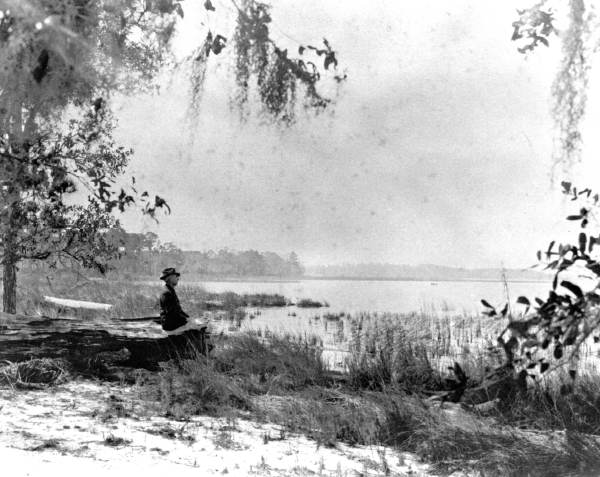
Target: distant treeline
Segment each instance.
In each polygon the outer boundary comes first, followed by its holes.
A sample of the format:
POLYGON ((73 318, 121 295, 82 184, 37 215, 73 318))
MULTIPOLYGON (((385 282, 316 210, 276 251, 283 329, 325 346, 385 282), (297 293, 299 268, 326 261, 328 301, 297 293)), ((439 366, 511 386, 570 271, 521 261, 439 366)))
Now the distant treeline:
MULTIPOLYGON (((129 233, 119 227, 106 232, 106 240, 114 246, 116 257, 107 263, 108 272, 133 277, 144 277, 159 276, 162 269, 168 267, 175 267, 184 273, 210 277, 279 277, 286 278, 303 276, 304 270, 295 252, 291 252, 286 258, 272 252, 260 252, 255 250, 233 251, 228 249, 201 251, 183 251, 171 242, 161 243, 155 233, 129 233)), ((22 269, 27 270, 39 270, 49 266, 43 262, 24 262, 22 269)), ((62 266, 66 268, 74 265, 66 263, 62 266)))
POLYGON ((517 280, 547 281, 551 279, 550 274, 528 269, 515 269, 485 268, 471 269, 450 267, 435 265, 420 265, 416 266, 379 263, 366 263, 362 264, 351 264, 316 266, 308 268, 307 275, 328 278, 340 277, 349 278, 365 278, 440 281, 441 280, 457 281, 464 280, 502 280, 504 276, 509 281, 517 280))
POLYGON ((155 233, 138 234, 125 232, 121 229, 113 232, 113 239, 119 243, 119 258, 111 262, 112 268, 122 273, 127 273, 140 276, 157 276, 164 267, 175 267, 186 273, 204 276, 229 277, 269 276, 280 277, 297 277, 303 275, 304 271, 296 254, 292 252, 285 258, 273 252, 260 252, 255 250, 239 251, 233 251, 228 249, 201 251, 183 251, 170 242, 161 243, 155 233))

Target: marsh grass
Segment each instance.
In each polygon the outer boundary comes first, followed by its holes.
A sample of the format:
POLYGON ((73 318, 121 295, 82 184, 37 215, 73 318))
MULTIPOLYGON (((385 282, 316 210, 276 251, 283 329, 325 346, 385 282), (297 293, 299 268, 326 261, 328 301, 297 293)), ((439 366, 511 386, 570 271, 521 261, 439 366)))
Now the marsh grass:
POLYGON ((390 385, 402 386, 406 390, 415 390, 420 388, 439 389, 441 384, 440 376, 431 365, 428 349, 421 342, 413 340, 402 324, 397 321, 393 315, 384 315, 380 317, 373 317, 369 315, 360 315, 351 321, 349 351, 346 361, 346 367, 351 385, 358 389, 381 389, 390 385))
MULTIPOLYGON (((18 312, 26 315, 56 317, 67 316, 87 319, 96 317, 111 318, 129 318, 158 316, 160 311, 158 299, 164 288, 161 283, 151 284, 95 278, 89 279, 64 272, 58 273, 52 279, 30 273, 21 275, 18 291, 18 312), (45 302, 44 295, 79 300, 110 304, 112 308, 106 311, 98 311, 72 308, 64 309, 56 305, 45 302)), ((199 286, 182 284, 176 289, 187 313, 198 318, 214 307, 220 310, 218 318, 239 322, 247 316, 241 308, 250 306, 259 307, 284 307, 289 305, 289 301, 283 296, 276 294, 247 294, 241 295, 230 292, 222 293, 211 293, 199 286)))

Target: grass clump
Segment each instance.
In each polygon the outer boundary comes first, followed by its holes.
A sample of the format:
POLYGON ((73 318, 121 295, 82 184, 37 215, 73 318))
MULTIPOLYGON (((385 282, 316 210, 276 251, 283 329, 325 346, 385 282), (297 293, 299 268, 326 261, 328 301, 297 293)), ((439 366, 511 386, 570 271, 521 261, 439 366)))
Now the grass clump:
POLYGON ((40 389, 48 386, 62 383, 67 381, 70 375, 69 370, 70 366, 65 360, 49 358, 36 358, 30 360, 16 363, 8 362, 4 365, 0 367, 0 382, 14 387, 28 389, 40 389))
POLYGON ((300 299, 296 304, 297 307, 302 308, 316 308, 327 307, 328 305, 327 303, 323 302, 324 303, 310 299, 304 298, 306 299, 300 299))
POLYGON ((39 451, 52 450, 62 451, 63 449, 61 442, 61 440, 54 438, 44 440, 38 444, 27 449, 30 451, 34 451, 35 452, 39 451))
POLYGON ((310 385, 323 384, 325 376, 325 366, 321 358, 321 348, 308 339, 300 337, 274 335, 270 333, 264 339, 253 333, 246 333, 224 341, 214 354, 215 366, 222 372, 241 381, 249 392, 260 394, 269 392, 275 389, 284 390, 299 389, 310 385))
POLYGON ((349 351, 346 361, 347 370, 350 383, 357 389, 381 390, 391 385, 400 387, 406 392, 442 389, 442 379, 440 375, 431 364, 426 347, 412 338, 404 327, 391 317, 385 316, 372 318, 368 316, 360 315, 351 321, 349 351))
POLYGON ((132 441, 129 439, 124 438, 110 434, 104 439, 103 444, 110 447, 121 447, 129 445, 132 441))
POLYGON ((417 398, 407 396, 400 392, 381 392, 359 393, 348 389, 340 388, 309 387, 297 393, 275 396, 262 396, 254 400, 254 409, 257 414, 267 420, 284 426, 292 432, 300 432, 314 439, 319 445, 334 446, 339 442, 345 442, 354 445, 377 445, 381 444, 399 446, 406 441, 418 426, 419 421, 415 418, 423 406, 417 398))
POLYGON ((595 437, 573 432, 556 435, 522 430, 512 427, 499 425, 488 419, 483 419, 460 410, 453 416, 446 412, 432 410, 411 437, 407 448, 415 452, 425 460, 433 463, 438 470, 450 473, 457 470, 471 470, 487 476, 542 476, 546 477, 594 475, 594 471, 600 470, 600 444, 595 437))
POLYGON ((286 307, 291 303, 284 296, 277 294, 245 294, 240 297, 241 303, 239 306, 266 307, 286 307))
POLYGON ((208 360, 199 354, 196 359, 183 360, 178 363, 167 362, 159 374, 160 402, 165 413, 178 418, 205 413, 213 415, 218 415, 231 408, 238 409, 245 409, 249 407, 247 394, 236 382, 217 370, 213 361, 208 360))
POLYGON ((600 435, 600 377, 588 374, 580 376, 575 380, 562 374, 558 374, 550 380, 533 382, 529 387, 525 395, 516 395, 499 406, 491 415, 504 424, 535 429, 565 430, 575 432, 596 435, 600 435), (568 385, 571 392, 565 393, 564 390, 568 385))

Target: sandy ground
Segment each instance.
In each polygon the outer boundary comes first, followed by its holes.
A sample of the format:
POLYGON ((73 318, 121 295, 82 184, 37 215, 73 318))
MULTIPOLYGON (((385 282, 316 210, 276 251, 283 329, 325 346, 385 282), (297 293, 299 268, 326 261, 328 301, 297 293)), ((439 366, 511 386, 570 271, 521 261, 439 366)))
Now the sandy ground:
POLYGON ((145 477, 175 475, 179 477, 217 475, 244 476, 250 475, 267 476, 428 476, 428 466, 418 462, 413 456, 381 447, 350 447, 342 444, 334 448, 318 447, 315 442, 298 435, 288 434, 278 427, 237 418, 218 418, 199 416, 183 421, 160 417, 143 406, 137 387, 86 381, 75 381, 46 390, 16 390, 0 387, 0 475, 12 476, 85 477, 100 475, 140 475, 145 477))

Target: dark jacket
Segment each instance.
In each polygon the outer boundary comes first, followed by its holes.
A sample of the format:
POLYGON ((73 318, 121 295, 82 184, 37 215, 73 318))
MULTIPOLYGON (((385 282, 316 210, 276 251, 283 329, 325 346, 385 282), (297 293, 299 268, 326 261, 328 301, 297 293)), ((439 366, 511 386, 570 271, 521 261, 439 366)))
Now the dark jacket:
POLYGON ((186 324, 189 317, 181 308, 180 303, 174 288, 167 285, 165 290, 160 297, 161 318, 162 328, 166 331, 171 331, 186 324))

